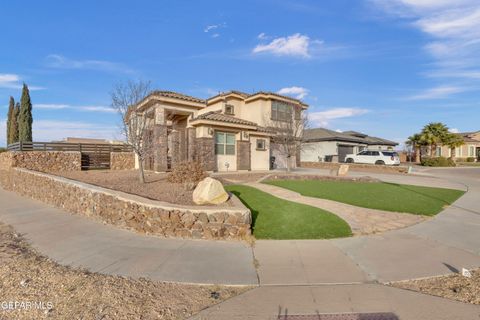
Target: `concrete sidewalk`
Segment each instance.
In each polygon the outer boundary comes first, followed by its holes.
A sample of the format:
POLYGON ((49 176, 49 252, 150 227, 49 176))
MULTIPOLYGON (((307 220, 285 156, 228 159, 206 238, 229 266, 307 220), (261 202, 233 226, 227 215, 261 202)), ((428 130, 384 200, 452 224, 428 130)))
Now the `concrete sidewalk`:
POLYGON ((17 232, 23 234, 39 252, 64 265, 86 268, 94 272, 135 277, 147 277, 158 281, 210 284, 253 285, 259 283, 254 266, 251 247, 244 242, 168 239, 146 236, 101 223, 83 216, 70 214, 46 205, 40 202, 24 198, 0 188, 0 221, 12 225, 17 232))
MULTIPOLYGON (((233 320, 277 320, 279 315, 308 315, 354 313, 392 313, 402 320, 471 320, 480 318, 480 307, 450 300, 385 286, 373 284, 364 284, 362 285, 334 285, 312 286, 266 286, 257 288, 240 295, 218 305, 209 308, 190 318, 192 320, 222 320, 226 319, 233 320)), ((354 319, 381 319, 381 318, 363 318, 354 319)), ((317 319, 315 316, 307 319, 317 319)))

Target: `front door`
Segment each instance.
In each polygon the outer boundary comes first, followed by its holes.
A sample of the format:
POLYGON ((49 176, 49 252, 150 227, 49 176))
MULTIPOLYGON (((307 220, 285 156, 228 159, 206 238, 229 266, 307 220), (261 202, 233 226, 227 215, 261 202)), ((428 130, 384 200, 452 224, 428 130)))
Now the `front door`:
POLYGON ((237 161, 236 156, 236 134, 228 132, 215 132, 215 151, 217 163, 217 171, 237 171, 236 165, 237 161))

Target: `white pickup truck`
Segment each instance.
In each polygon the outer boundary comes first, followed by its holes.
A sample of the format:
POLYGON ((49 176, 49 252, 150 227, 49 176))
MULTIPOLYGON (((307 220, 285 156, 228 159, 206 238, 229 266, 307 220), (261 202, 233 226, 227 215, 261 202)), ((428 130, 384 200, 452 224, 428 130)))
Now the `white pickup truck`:
POLYGON ((345 162, 348 163, 374 164, 377 165, 400 165, 400 160, 397 152, 392 151, 372 150, 364 150, 357 154, 347 154, 345 158, 345 162))

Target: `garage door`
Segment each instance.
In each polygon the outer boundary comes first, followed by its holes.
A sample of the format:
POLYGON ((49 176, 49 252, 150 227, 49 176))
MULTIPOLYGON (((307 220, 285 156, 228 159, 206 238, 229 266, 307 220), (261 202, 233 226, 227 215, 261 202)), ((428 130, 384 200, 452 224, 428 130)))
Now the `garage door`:
POLYGON ((338 148, 338 154, 339 162, 345 162, 345 158, 347 154, 352 154, 354 149, 354 147, 352 146, 339 145, 338 148))

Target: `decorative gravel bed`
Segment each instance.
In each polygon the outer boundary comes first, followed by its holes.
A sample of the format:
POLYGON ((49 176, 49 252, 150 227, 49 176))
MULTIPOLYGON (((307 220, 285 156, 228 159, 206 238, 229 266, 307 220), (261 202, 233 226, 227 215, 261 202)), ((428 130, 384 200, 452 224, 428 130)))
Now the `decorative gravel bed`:
POLYGON ((471 271, 473 277, 469 278, 465 277, 460 274, 456 274, 417 280, 406 281, 390 283, 391 286, 415 291, 423 293, 446 298, 472 304, 480 305, 480 269, 471 271))
POLYGON ((192 199, 193 190, 187 190, 180 184, 171 183, 167 181, 167 174, 160 174, 149 172, 145 172, 146 184, 140 183, 138 176, 138 171, 134 170, 92 170, 90 171, 60 172, 57 175, 99 186, 145 197, 150 199, 163 201, 171 203, 186 205, 195 205, 192 199))
POLYGON ((62 266, 40 255, 19 235, 10 226, 0 223, 0 319, 130 319, 184 319, 207 307, 244 292, 250 288, 242 287, 204 286, 163 283, 142 279, 136 280, 118 276, 108 276, 62 266), (19 303, 16 310, 8 310, 9 303, 19 303), (20 307, 22 302, 24 307, 29 303, 38 307, 26 309, 20 307))

